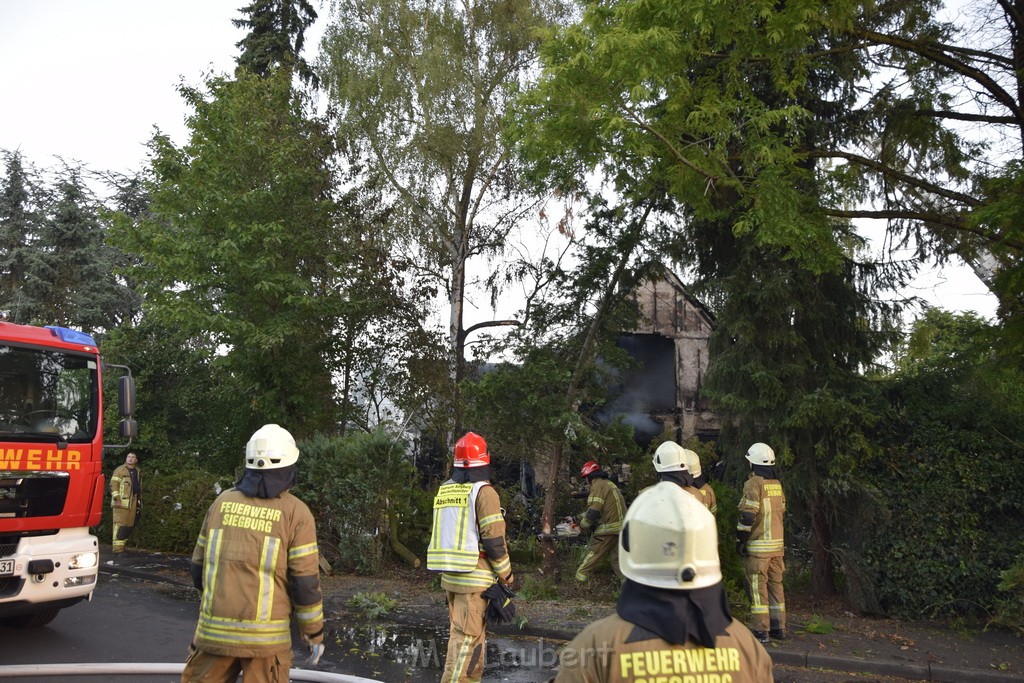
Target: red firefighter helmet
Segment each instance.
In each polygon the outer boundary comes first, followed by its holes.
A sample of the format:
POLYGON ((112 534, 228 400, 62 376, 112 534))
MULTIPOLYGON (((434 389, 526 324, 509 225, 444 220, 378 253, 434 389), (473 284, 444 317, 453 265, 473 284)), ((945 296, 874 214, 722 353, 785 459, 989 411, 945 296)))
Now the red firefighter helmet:
POLYGON ((582 466, 581 471, 581 476, 586 477, 591 474, 599 470, 601 466, 595 461, 588 461, 582 466))
POLYGON ((468 432, 457 441, 454 448, 454 467, 459 468, 470 468, 490 465, 490 456, 487 450, 486 441, 479 434, 468 432))

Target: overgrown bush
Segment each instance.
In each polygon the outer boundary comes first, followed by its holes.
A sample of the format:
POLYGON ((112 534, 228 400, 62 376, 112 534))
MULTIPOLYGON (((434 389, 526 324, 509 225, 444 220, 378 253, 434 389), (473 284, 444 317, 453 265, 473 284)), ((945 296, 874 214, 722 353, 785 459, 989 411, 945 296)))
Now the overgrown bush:
MULTIPOLYGON (((321 553, 338 569, 366 574, 380 571, 388 554, 389 517, 394 515, 400 534, 403 530, 429 528, 431 507, 428 499, 422 496, 415 485, 415 469, 407 457, 404 444, 379 431, 336 437, 316 436, 300 444, 303 455, 299 465, 299 481, 293 492, 309 505, 317 522, 321 553)), ((421 549, 414 543, 413 552, 421 549)))
MULTIPOLYGON (((166 552, 178 552, 190 554, 193 550, 207 511, 219 492, 233 485, 229 478, 194 469, 185 470, 142 468, 142 491, 143 513, 136 525, 129 545, 166 552)), ((112 521, 108 495, 102 524, 96 529, 97 535, 106 542, 110 541, 112 521)))
MULTIPOLYGON (((1018 492, 1024 487, 1024 466, 1017 453, 1024 436, 1024 378, 1017 369, 996 364, 986 342, 987 324, 972 317, 931 311, 915 327, 901 373, 887 382, 893 412, 882 433, 887 455, 864 471, 861 476, 881 494, 880 504, 888 508, 859 549, 876 578, 879 601, 886 612, 903 615, 959 616, 964 613, 985 618, 999 611, 1000 570, 1014 566, 1023 549, 1019 530, 1024 517, 1024 504, 1018 492)), ((1001 578, 1007 586, 1014 585, 1012 570, 1001 578)))

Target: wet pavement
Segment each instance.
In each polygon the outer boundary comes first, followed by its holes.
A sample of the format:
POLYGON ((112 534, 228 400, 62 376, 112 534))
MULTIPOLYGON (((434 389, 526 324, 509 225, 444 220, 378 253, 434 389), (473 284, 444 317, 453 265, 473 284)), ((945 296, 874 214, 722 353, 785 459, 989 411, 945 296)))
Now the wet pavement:
MULTIPOLYGON (((360 620, 328 616, 325 626, 325 641, 328 646, 317 670, 359 676, 391 683, 437 683, 443 670, 448 638, 447 620, 442 627, 413 623, 366 623, 360 620)), ((484 680, 514 683, 543 683, 554 677, 558 649, 566 640, 532 636, 501 635, 488 633, 484 680)), ((189 559, 182 555, 129 551, 115 556, 106 548, 102 548, 100 569, 103 574, 156 582, 162 585, 164 592, 198 604, 198 594, 192 586, 188 571, 189 559)), ((296 647, 294 666, 302 666, 304 653, 296 647)), ((300 643, 297 632, 292 642, 300 643)))

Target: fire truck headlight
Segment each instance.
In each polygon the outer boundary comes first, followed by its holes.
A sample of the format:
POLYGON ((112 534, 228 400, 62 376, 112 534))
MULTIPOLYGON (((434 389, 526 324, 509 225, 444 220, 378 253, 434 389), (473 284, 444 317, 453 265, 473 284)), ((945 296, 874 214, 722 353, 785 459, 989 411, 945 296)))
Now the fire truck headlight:
POLYGON ((73 570, 88 569, 96 566, 98 561, 98 554, 94 552, 86 552, 71 556, 68 563, 68 568, 73 570))

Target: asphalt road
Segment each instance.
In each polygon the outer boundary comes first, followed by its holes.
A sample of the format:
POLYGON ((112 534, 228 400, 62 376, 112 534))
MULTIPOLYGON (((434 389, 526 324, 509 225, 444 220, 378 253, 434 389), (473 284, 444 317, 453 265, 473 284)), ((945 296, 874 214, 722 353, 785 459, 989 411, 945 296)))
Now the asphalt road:
MULTIPOLYGON (((194 604, 162 595, 150 583, 101 575, 93 600, 65 609, 47 627, 16 629, 0 626, 0 665, 107 662, 145 662, 154 663, 183 662, 195 628, 196 608, 194 604)), ((117 679, 106 676, 62 676, 58 679, 38 676, 6 679, 13 681, 43 681, 50 680, 73 683, 102 683, 117 679)), ((123 677, 119 680, 166 681, 181 681, 179 676, 155 676, 147 678, 123 677)))
MULTIPOLYGON (((62 611, 48 626, 32 629, 14 629, 0 626, 0 665, 78 663, 182 663, 196 626, 197 594, 191 589, 169 589, 166 585, 120 576, 102 574, 92 602, 84 602, 62 611)), ((327 650, 318 667, 321 671, 359 676, 394 683, 435 683, 440 677, 445 655, 447 633, 404 627, 360 627, 328 622, 326 633, 327 650)), ((555 644, 526 639, 490 638, 488 645, 489 665, 487 679, 513 683, 540 683, 549 679, 556 661, 555 644)), ((10 677, 4 681, 79 683, 104 683, 117 680, 149 683, 181 681, 177 675, 129 676, 104 675, 10 677)), ((301 666, 306 653, 295 647, 293 666, 301 666)))
MULTIPOLYGON (((0 665, 74 663, 183 663, 195 626, 197 606, 196 595, 191 589, 171 590, 159 584, 127 577, 102 574, 94 599, 65 610, 48 626, 35 629, 12 629, 0 626, 0 665)), ((327 650, 319 668, 324 671, 367 677, 393 683, 421 683, 438 681, 448 634, 397 626, 366 627, 327 622, 327 650)), ((491 637, 488 643, 488 670, 484 679, 507 683, 543 683, 552 675, 558 643, 491 637)), ((775 683, 906 682, 902 679, 776 666, 775 683)), ((104 683, 108 681, 179 682, 178 675, 142 676, 79 676, 7 678, 11 681, 59 681, 63 683, 104 683)), ((297 647, 294 651, 295 666, 301 666, 304 655, 297 647)))

